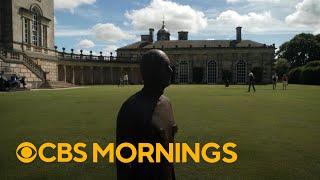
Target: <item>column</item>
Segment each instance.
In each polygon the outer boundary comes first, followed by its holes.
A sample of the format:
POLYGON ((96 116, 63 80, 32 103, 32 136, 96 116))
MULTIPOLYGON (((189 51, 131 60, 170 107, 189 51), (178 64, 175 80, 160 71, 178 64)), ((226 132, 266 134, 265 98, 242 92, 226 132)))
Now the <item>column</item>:
POLYGON ((79 68, 81 68, 81 85, 84 85, 84 67, 83 66, 79 68))
MULTIPOLYGON (((28 40, 30 45, 33 45, 33 42, 32 33, 33 35, 32 30, 32 20, 28 20, 28 25, 29 25, 28 29, 29 39, 28 40)), ((33 51, 33 47, 32 46, 28 46, 32 49, 29 49, 33 51)))
POLYGON ((100 78, 101 84, 104 84, 105 74, 103 72, 103 68, 105 67, 101 67, 100 70, 100 78))
POLYGON ((73 66, 72 69, 72 83, 75 84, 75 66, 73 66))
POLYGON ((67 74, 66 65, 63 65, 64 71, 64 82, 67 82, 67 74))
POLYGON ((93 86, 94 82, 94 67, 91 66, 90 68, 91 72, 91 83, 93 86))
POLYGON ((111 65, 110 70, 110 74, 111 84, 115 83, 114 82, 113 75, 113 67, 111 65))
POLYGON ((134 84, 136 83, 132 81, 134 81, 133 78, 133 69, 131 66, 129 76, 129 84, 134 84))
POLYGON ((21 23, 22 27, 22 39, 21 50, 24 51, 24 47, 25 37, 24 32, 25 34, 24 29, 25 29, 24 25, 25 27, 24 22, 24 18, 25 17, 21 16, 22 24, 21 23))

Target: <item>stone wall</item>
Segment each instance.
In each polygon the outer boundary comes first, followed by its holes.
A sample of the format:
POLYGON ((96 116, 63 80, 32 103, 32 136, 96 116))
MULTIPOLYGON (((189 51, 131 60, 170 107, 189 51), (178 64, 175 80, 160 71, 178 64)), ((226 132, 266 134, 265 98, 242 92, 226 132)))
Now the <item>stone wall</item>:
POLYGON ((40 65, 42 69, 46 72, 47 72, 46 78, 48 79, 46 80, 53 81, 58 81, 58 63, 59 62, 55 61, 40 59, 36 59, 35 62, 39 65, 40 65))
MULTIPOLYGON (((245 61, 246 65, 246 75, 254 68, 259 67, 263 69, 263 76, 262 82, 267 83, 271 82, 272 66, 274 59, 274 48, 266 47, 249 47, 245 48, 175 48, 166 48, 162 49, 168 56, 171 62, 171 65, 175 67, 175 82, 178 83, 180 81, 176 79, 179 77, 179 63, 182 61, 188 61, 188 69, 189 83, 194 83, 194 70, 201 70, 203 75, 202 79, 202 83, 207 83, 208 66, 207 65, 209 61, 215 61, 217 66, 216 73, 216 83, 224 83, 222 77, 223 71, 230 71, 232 75, 231 83, 237 83, 236 74, 236 64, 241 60, 245 61)), ((117 53, 120 59, 129 60, 133 59, 137 61, 140 57, 147 49, 119 49, 117 53)))
POLYGON ((7 74, 16 74, 19 76, 25 76, 26 78, 27 87, 30 88, 34 88, 39 87, 42 83, 41 79, 40 79, 24 65, 23 64, 13 63, 7 63, 0 60, 0 71, 4 71, 6 75, 7 74))

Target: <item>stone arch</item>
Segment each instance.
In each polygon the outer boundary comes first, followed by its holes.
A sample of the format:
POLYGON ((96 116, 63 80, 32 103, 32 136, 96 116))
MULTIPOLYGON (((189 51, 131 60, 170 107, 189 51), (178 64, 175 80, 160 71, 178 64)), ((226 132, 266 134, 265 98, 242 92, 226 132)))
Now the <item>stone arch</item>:
POLYGON ((43 13, 41 7, 37 4, 32 4, 30 7, 30 12, 40 14, 38 15, 43 16, 43 13))
POLYGON ((188 61, 182 60, 184 61, 180 61, 179 64, 179 83, 180 83, 184 84, 189 83, 189 65, 188 61))
POLYGON ((216 84, 217 80, 218 69, 217 68, 217 62, 215 60, 211 60, 207 62, 207 83, 210 84, 216 84))
POLYGON ((42 46, 42 30, 41 21, 42 11, 40 7, 36 4, 32 4, 34 5, 31 5, 30 10, 32 14, 31 36, 31 41, 33 45, 38 46, 42 46))
POLYGON ((236 75, 236 83, 239 84, 244 84, 246 83, 247 73, 247 65, 246 61, 243 60, 239 60, 236 64, 236 69, 235 67, 236 71, 235 73, 236 75))

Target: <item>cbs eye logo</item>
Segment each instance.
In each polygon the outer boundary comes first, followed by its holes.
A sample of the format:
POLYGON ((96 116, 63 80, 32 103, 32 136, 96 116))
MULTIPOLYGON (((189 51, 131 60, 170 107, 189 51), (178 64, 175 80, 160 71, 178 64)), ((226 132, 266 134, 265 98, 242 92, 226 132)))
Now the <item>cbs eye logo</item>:
POLYGON ((19 145, 16 150, 16 155, 19 160, 24 163, 30 163, 35 160, 35 159, 37 155, 37 150, 35 146, 32 143, 28 142, 24 142, 19 145))

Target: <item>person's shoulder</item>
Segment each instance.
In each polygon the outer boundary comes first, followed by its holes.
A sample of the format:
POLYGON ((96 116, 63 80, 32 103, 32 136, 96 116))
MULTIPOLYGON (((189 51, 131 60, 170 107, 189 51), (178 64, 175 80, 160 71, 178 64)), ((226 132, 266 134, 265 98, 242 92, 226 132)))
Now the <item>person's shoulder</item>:
POLYGON ((139 92, 138 92, 134 94, 125 100, 122 105, 122 108, 127 108, 134 105, 138 98, 139 94, 139 92))
POLYGON ((134 94, 127 99, 123 104, 123 106, 130 106, 136 103, 139 99, 141 93, 139 92, 138 92, 134 94))
POLYGON ((160 95, 159 102, 162 103, 171 104, 171 102, 169 98, 163 95, 161 97, 160 95))

